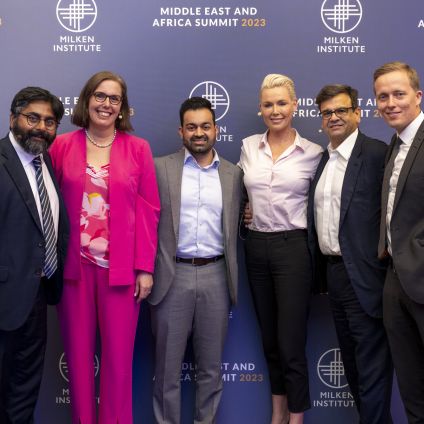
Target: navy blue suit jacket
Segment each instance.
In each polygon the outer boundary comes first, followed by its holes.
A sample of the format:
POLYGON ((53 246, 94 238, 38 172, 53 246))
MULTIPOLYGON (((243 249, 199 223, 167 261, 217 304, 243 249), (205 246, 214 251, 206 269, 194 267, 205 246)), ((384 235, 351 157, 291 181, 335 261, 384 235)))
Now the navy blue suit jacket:
MULTIPOLYGON (((424 121, 418 129, 401 170, 397 185, 392 214, 391 225, 392 259, 401 284, 408 296, 416 302, 424 305, 424 121)), ((386 218, 388 195, 391 173, 388 168, 383 180, 382 201, 383 208, 381 220, 379 253, 381 257, 386 247, 386 218)), ((397 136, 394 135, 390 144, 386 160, 389 161, 397 136)))
POLYGON ((58 269, 49 280, 45 277, 41 278, 45 252, 44 236, 35 201, 26 173, 16 152, 8 136, 0 141, 0 330, 9 331, 19 328, 25 321, 31 311, 41 284, 44 286, 47 302, 51 304, 57 303, 60 299, 62 291, 62 284, 63 266, 69 234, 69 225, 64 205, 53 172, 49 155, 45 154, 44 159, 59 195, 60 207, 57 248, 58 260, 58 269))
MULTIPOLYGON (((342 188, 339 233, 339 242, 343 259, 349 278, 361 305, 367 314, 373 317, 382 317, 382 292, 387 264, 378 259, 378 249, 381 201, 381 191, 387 145, 381 141, 369 138, 360 132, 357 138, 347 166, 342 188)), ((311 185, 308 206, 308 227, 309 245, 312 257, 315 287, 320 292, 326 292, 326 262, 319 248, 314 219, 314 196, 317 183, 329 158, 328 151, 325 151, 317 169, 315 177, 311 185)))

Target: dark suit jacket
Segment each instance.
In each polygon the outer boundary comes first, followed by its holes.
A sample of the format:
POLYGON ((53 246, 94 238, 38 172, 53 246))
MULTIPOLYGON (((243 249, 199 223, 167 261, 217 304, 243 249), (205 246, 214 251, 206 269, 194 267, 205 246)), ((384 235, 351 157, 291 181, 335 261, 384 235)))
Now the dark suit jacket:
MULTIPOLYGON (((20 327, 26 320, 34 304, 39 288, 45 250, 43 233, 35 201, 26 173, 16 152, 8 136, 0 141, 0 330, 10 331, 20 327)), ((47 303, 54 304, 60 300, 62 290, 62 281, 63 267, 68 237, 68 221, 62 199, 54 177, 49 156, 45 154, 44 158, 59 195, 60 209, 57 250, 58 254, 58 269, 50 279, 43 277, 41 281, 45 289, 47 303)))
MULTIPOLYGON (((424 304, 424 121, 416 133, 402 168, 397 185, 391 221, 391 242, 393 263, 403 288, 410 298, 419 303, 424 304)), ((386 247, 386 217, 389 182, 391 176, 390 169, 384 175, 382 194, 382 211, 380 233, 379 255, 382 255, 386 247)), ((385 159, 388 162, 392 153, 396 138, 394 134, 385 159)))
MULTIPOLYGON (((360 132, 357 138, 347 166, 342 188, 339 230, 339 242, 345 266, 350 280, 361 305, 370 316, 377 317, 382 317, 382 292, 385 276, 386 264, 378 260, 377 251, 379 234, 381 185, 384 171, 384 160, 387 148, 386 144, 378 140, 369 138, 360 132)), ((328 150, 326 150, 318 167, 310 189, 308 208, 308 226, 309 244, 313 262, 315 283, 322 291, 326 291, 326 271, 325 260, 319 248, 314 219, 314 196, 317 183, 329 158, 328 150)))
MULTIPOLYGON (((159 224, 158 246, 154 277, 154 283, 151 295, 147 298, 150 304, 156 305, 165 297, 173 281, 175 274, 175 260, 178 242, 181 198, 181 186, 184 157, 184 148, 178 152, 167 156, 155 159, 157 181, 160 195, 161 210, 159 224)), ((236 304, 237 296, 238 269, 237 264, 237 241, 239 213, 241 200, 242 172, 240 168, 220 157, 220 164, 218 170, 222 190, 223 206, 223 217, 224 251, 227 268, 227 278, 231 302, 236 304)))

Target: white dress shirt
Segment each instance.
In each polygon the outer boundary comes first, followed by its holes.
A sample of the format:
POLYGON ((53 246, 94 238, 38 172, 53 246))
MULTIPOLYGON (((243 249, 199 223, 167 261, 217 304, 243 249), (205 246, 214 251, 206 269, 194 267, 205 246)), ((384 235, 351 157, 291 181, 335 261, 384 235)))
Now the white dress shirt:
POLYGON ((250 205, 253 215, 253 220, 249 227, 250 229, 263 232, 273 232, 300 229, 305 229, 307 225, 306 213, 309 188, 322 154, 323 149, 318 145, 303 138, 296 132, 294 143, 274 161, 272 157, 272 152, 267 140, 267 133, 253 135, 243 140, 240 159, 238 166, 244 171, 244 183, 248 194, 250 205))
POLYGON ((318 239, 321 252, 325 255, 341 255, 341 251, 339 243, 339 230, 340 216, 341 196, 344 178, 347 166, 358 135, 358 130, 354 130, 335 150, 328 144, 329 159, 326 164, 317 184, 314 196, 314 206, 315 222, 318 239))
POLYGON ((179 232, 177 251, 177 256, 184 258, 193 258, 197 257, 208 258, 222 255, 224 251, 222 213, 223 206, 221 185, 218 171, 219 163, 219 157, 215 150, 212 163, 205 167, 201 167, 190 153, 185 148, 185 155, 181 187, 181 198, 179 232))
POLYGON ((395 159, 391 176, 389 183, 389 188, 386 219, 388 251, 392 256, 391 241, 390 224, 392 216, 397 185, 402 168, 412 143, 419 127, 424 120, 424 115, 422 111, 398 136, 402 142, 399 147, 399 151, 395 159))
MULTIPOLYGON (((9 138, 21 162, 27 176, 35 200, 41 224, 43 226, 42 210, 39 195, 36 179, 35 169, 32 161, 35 157, 35 156, 25 151, 15 139, 12 132, 9 132, 9 138)), ((55 240, 57 240, 59 217, 59 200, 58 195, 51 177, 42 155, 41 154, 42 172, 45 186, 49 197, 55 232, 55 240)))

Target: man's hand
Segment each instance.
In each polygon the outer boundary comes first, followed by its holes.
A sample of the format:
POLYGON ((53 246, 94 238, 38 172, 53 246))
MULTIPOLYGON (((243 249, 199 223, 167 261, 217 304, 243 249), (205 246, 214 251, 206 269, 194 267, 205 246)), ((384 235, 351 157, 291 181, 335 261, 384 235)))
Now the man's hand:
POLYGON ((243 215, 243 220, 244 224, 246 227, 252 223, 253 219, 253 215, 252 211, 250 207, 250 203, 248 201, 245 206, 244 212, 243 215))

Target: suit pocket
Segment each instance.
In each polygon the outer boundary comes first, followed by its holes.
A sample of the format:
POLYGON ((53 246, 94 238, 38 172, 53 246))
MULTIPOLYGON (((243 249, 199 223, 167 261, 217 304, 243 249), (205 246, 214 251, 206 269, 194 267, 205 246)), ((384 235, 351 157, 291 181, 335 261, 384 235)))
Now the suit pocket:
POLYGON ((8 278, 8 267, 2 266, 0 266, 0 282, 6 282, 8 278))

